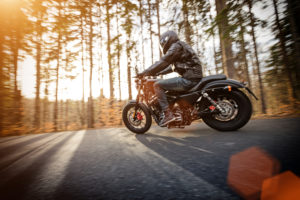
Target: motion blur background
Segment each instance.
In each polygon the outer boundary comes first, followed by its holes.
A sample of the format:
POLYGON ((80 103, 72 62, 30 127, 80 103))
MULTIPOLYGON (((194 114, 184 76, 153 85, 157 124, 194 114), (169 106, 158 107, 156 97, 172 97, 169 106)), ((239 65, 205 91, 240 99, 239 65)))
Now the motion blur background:
POLYGON ((135 98, 136 92, 133 77, 135 73, 148 67, 160 58, 158 38, 160 34, 167 30, 175 30, 181 39, 191 45, 199 55, 205 75, 226 74, 229 78, 245 81, 258 97, 259 101, 252 100, 254 107, 254 117, 299 116, 300 44, 300 5, 299 0, 199 0, 31 0, 0 0, 0 135, 10 135, 80 129, 122 125, 121 110, 126 100, 135 98))

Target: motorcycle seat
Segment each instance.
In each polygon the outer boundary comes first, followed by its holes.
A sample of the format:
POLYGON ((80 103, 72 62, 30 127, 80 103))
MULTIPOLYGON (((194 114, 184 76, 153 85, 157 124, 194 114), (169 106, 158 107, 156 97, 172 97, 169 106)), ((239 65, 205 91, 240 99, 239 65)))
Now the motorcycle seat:
POLYGON ((208 83, 213 81, 220 80, 224 80, 228 78, 225 75, 221 74, 219 75, 213 75, 205 77, 202 78, 195 86, 188 90, 188 93, 196 91, 201 88, 208 83))

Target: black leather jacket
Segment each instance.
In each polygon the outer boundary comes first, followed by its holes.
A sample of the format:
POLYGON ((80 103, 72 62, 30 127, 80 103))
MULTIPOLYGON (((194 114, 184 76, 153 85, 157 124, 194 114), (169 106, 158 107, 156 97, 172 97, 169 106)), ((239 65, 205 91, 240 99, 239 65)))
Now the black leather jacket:
POLYGON ((178 41, 174 43, 173 43, 168 50, 164 56, 158 61, 141 73, 144 75, 149 75, 151 76, 165 74, 175 71, 181 75, 184 78, 191 80, 201 79, 202 77, 202 69, 199 58, 191 47, 191 46, 182 41, 178 41), (174 66, 171 65, 173 64, 174 66))

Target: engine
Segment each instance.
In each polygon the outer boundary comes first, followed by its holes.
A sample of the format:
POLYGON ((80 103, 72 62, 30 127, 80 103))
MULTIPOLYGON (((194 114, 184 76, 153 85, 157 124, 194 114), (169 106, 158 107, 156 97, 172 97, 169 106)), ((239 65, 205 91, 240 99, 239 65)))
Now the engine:
POLYGON ((190 125, 192 121, 192 117, 191 114, 193 109, 189 107, 190 108, 184 107, 180 107, 176 102, 172 110, 174 117, 175 115, 176 120, 168 125, 168 128, 183 128, 187 125, 190 125))
MULTIPOLYGON (((188 125, 190 125, 193 120, 195 119, 193 113, 198 113, 196 112, 195 111, 196 108, 195 108, 189 104, 188 103, 189 106, 186 105, 188 104, 180 104, 180 102, 176 103, 172 104, 174 105, 170 105, 172 112, 176 120, 168 124, 168 128, 183 128, 188 125)), ((150 91, 147 95, 148 103, 151 109, 158 118, 158 121, 160 121, 162 116, 161 114, 161 110, 159 105, 158 100, 156 95, 150 91)))

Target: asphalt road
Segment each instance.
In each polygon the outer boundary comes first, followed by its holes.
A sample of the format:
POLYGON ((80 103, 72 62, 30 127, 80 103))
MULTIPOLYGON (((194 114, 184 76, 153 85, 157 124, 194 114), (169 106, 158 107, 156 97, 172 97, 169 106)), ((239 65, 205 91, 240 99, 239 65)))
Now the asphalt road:
POLYGON ((277 159, 281 165, 281 171, 289 170, 300 176, 300 117, 292 119, 278 119, 252 120, 241 130, 234 132, 218 132, 201 123, 196 123, 185 129, 165 129, 158 127, 153 127, 145 135, 136 135, 130 132, 125 128, 117 128, 32 135, 0 138, 0 200, 19 199, 140 199, 241 199, 228 185, 227 179, 229 160, 232 155, 253 146, 259 147, 277 159))

